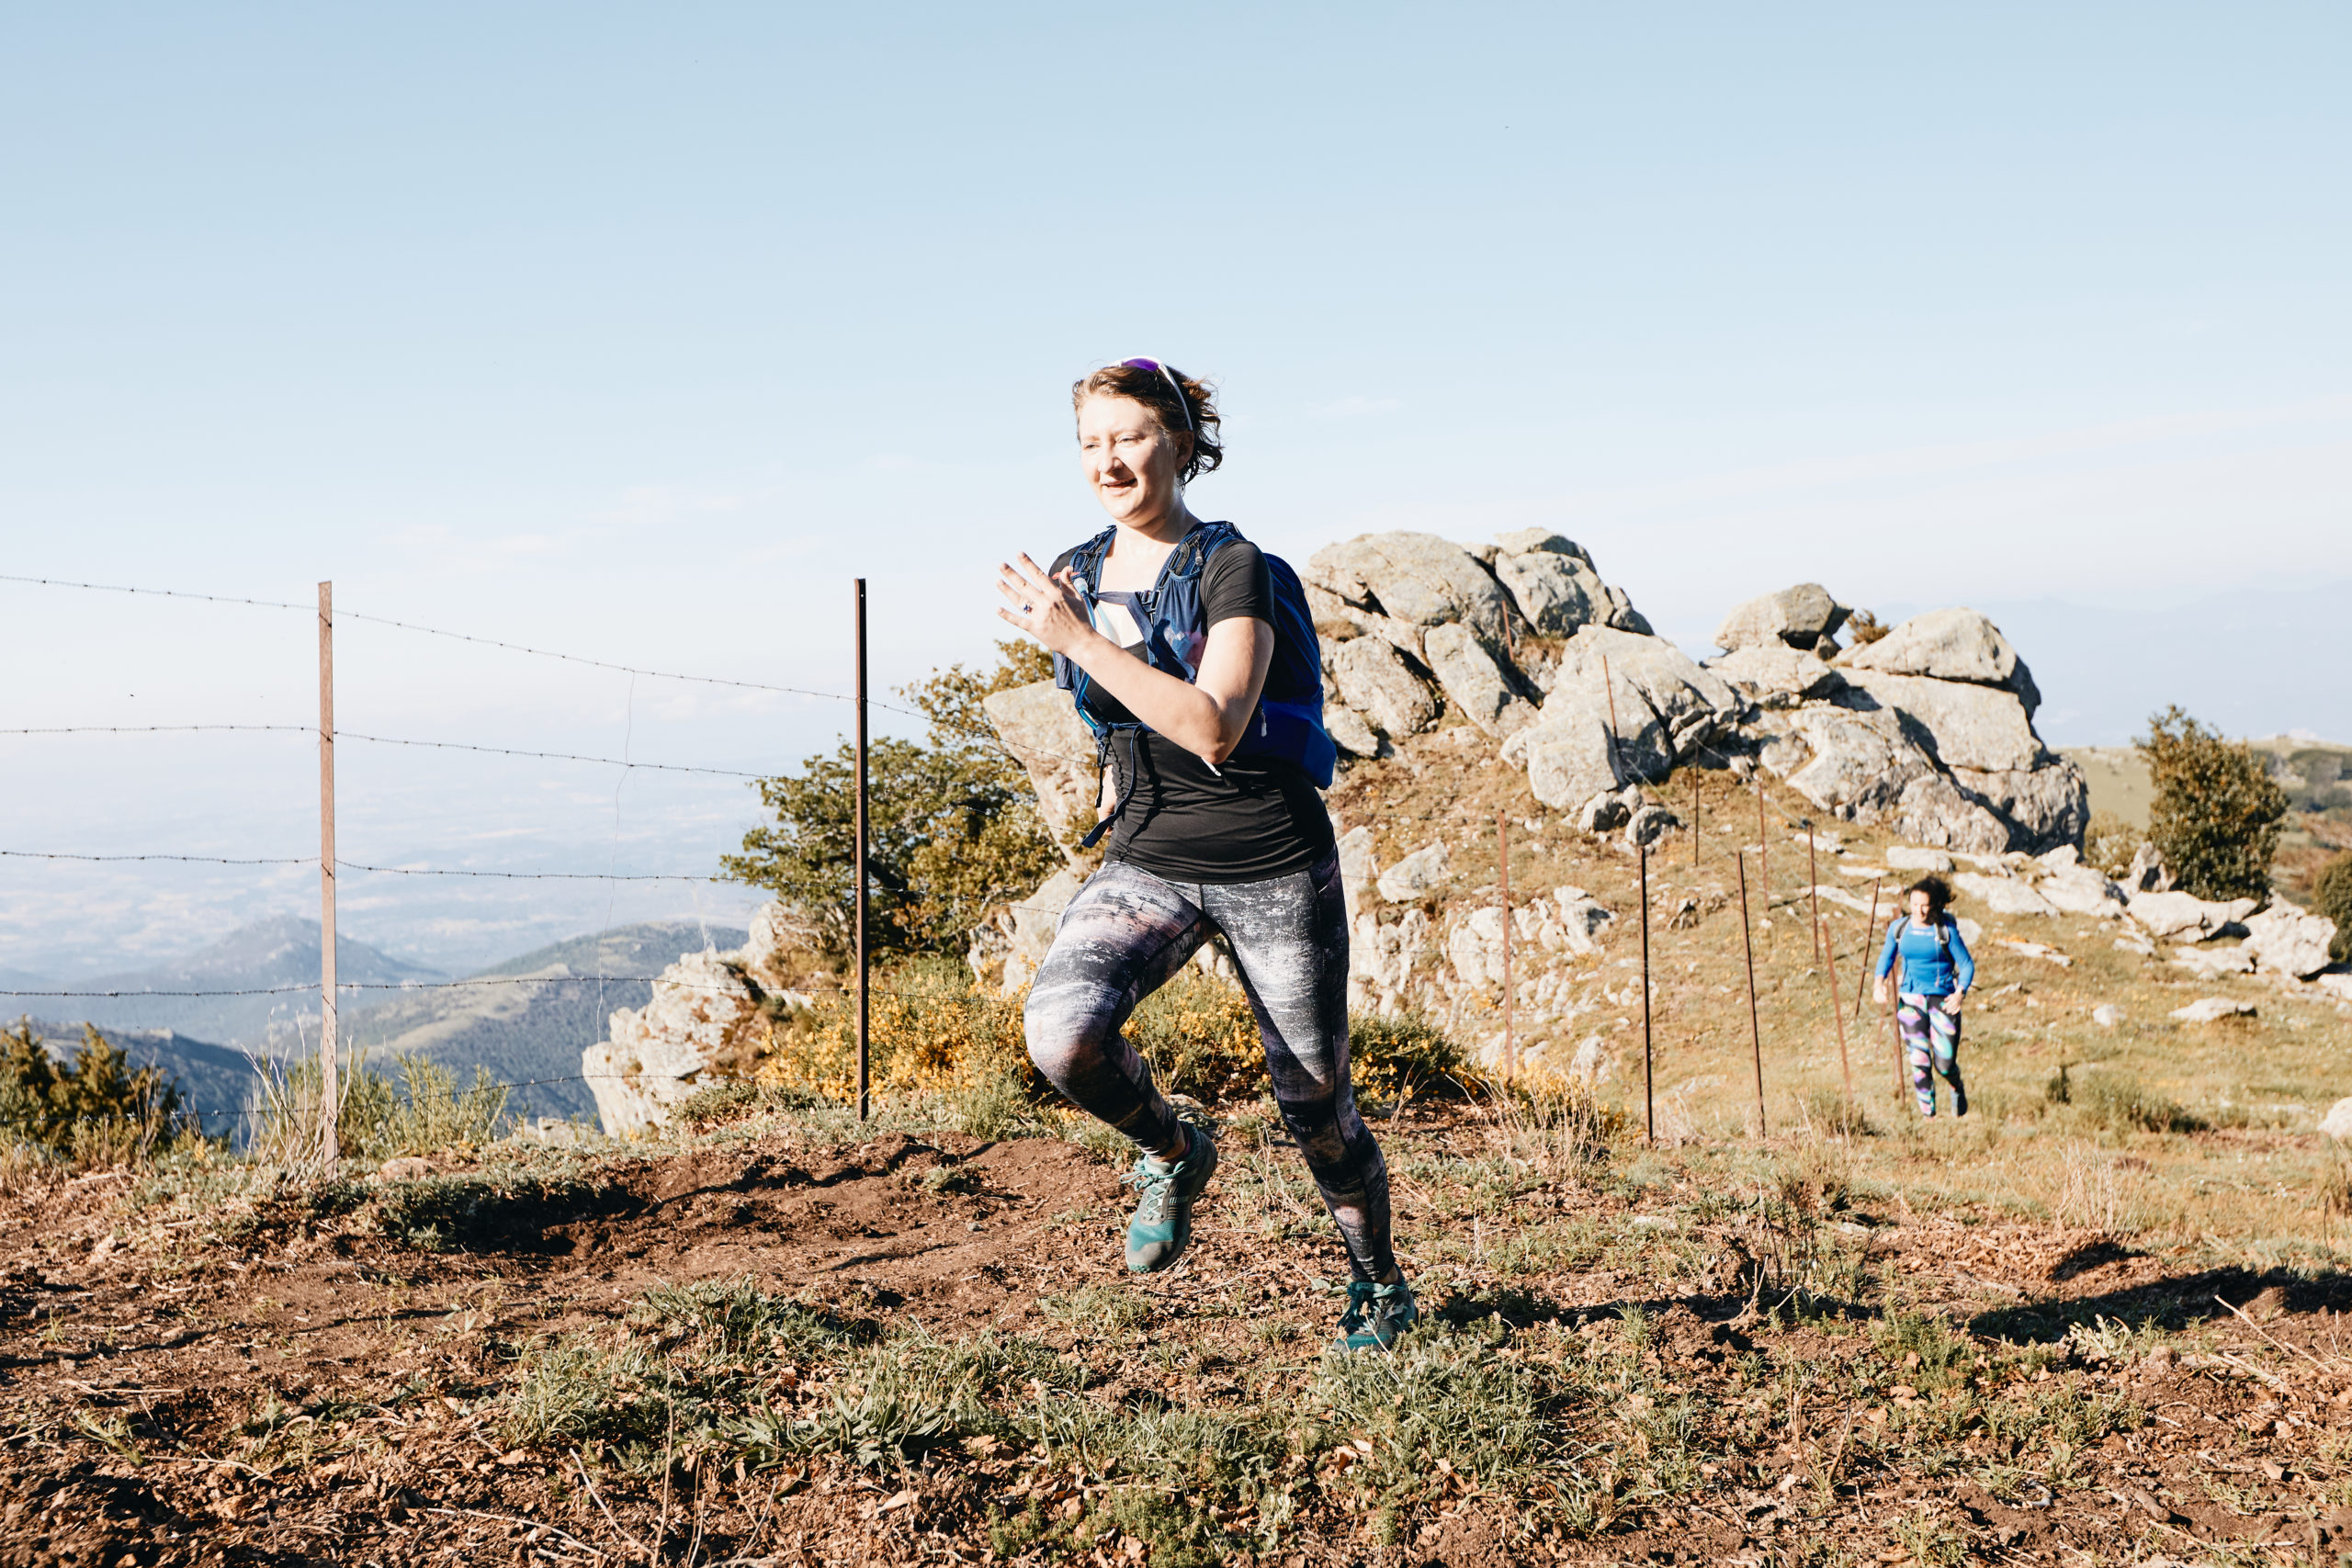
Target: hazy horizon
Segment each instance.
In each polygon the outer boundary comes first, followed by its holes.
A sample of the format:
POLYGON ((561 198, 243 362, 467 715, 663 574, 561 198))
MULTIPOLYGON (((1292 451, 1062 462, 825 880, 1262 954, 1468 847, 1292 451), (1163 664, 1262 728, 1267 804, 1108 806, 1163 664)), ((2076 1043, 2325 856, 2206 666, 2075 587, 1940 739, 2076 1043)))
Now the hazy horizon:
MULTIPOLYGON (((2227 730, 2352 732, 2335 649, 2352 568, 2352 216, 2329 200, 2352 146, 2343 7, 1984 6, 1948 15, 1870 8, 1195 7, 1185 23, 1052 6, 817 11, 725 4, 663 12, 423 4, 390 12, 62 7, 15 19, 0 275, 0 572, 306 603, 331 578, 339 608, 653 669, 845 694, 851 579, 870 579, 876 693, 989 651, 994 561, 1055 550, 1100 525, 1072 461, 1067 387, 1094 364, 1149 353, 1219 381, 1231 458, 1191 499, 1294 559, 1356 533, 1417 527, 1469 541, 1534 525, 1577 538, 1664 632, 1693 652, 1734 602, 1808 579, 1883 613, 1966 602, 2007 625, 2042 683, 2052 744, 2114 743, 2175 699, 2227 730)), ((839 742, 841 702, 632 678, 345 618, 337 628, 338 720, 345 732, 773 773, 839 742)), ((339 748, 342 855, 366 863, 471 870, 705 874, 755 818, 742 781, 351 740, 339 748)), ((316 649, 309 613, 0 584, 20 672, 0 697, 0 728, 313 723, 316 649)), ((311 742, 292 733, 5 736, 8 851, 295 858, 317 852, 311 742)), ((315 870, 0 859, 0 967, 138 967, 260 914, 315 908, 315 870)), ((740 919, 754 897, 713 886, 351 876, 343 920, 397 956, 444 967, 644 918, 740 919)))

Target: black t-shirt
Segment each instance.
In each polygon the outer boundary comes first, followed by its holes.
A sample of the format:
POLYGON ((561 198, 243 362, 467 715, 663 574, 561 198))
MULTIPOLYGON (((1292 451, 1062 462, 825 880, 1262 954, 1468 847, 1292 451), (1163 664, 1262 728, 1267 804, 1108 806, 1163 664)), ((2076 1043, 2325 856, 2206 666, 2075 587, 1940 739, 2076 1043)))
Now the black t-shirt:
MULTIPOLYGON (((1329 819, 1312 780, 1297 765, 1272 760, 1234 758, 1216 768, 1155 731, 1114 731, 1109 741, 1117 794, 1125 803, 1111 836, 1106 854, 1173 882, 1231 884, 1287 875, 1312 867, 1335 847, 1329 819)), ((1221 620, 1250 617, 1276 626, 1271 573, 1258 547, 1238 539, 1216 549, 1202 570, 1203 632, 1221 620)), ((1140 658, 1142 622, 1107 598, 1097 605, 1096 628, 1140 658)), ((1130 724, 1134 717, 1122 703, 1096 685, 1088 692, 1088 710, 1103 724, 1130 724)), ((1073 552, 1064 552, 1052 568, 1059 572, 1073 552)), ((1137 596, 1147 613, 1151 595, 1137 596)))

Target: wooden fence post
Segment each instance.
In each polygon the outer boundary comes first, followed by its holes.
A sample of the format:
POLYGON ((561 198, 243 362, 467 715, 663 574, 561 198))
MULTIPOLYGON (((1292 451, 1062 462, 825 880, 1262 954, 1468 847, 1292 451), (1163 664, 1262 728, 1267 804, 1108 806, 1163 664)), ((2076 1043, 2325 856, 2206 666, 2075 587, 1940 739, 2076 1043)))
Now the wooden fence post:
POLYGON ((854 581, 855 822, 854 920, 855 924, 856 993, 855 1009, 856 1051, 856 1105, 860 1122, 868 1119, 870 1105, 869 1039, 868 825, 868 762, 869 750, 867 686, 866 581, 862 576, 854 581))
POLYGON ((321 1153, 330 1170, 339 1160, 339 1090, 337 1065, 336 871, 332 581, 320 581, 317 586, 319 649, 319 735, 321 910, 321 1153))

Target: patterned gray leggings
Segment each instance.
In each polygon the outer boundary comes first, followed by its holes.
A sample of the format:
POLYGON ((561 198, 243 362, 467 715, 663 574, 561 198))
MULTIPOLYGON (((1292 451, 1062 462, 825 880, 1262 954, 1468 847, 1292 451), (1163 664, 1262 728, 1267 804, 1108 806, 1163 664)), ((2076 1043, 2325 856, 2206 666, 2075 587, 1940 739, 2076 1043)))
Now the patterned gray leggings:
POLYGON ((1356 1279, 1384 1280, 1394 1268, 1388 1179, 1381 1150, 1357 1111, 1349 1075, 1346 989, 1350 951, 1337 853, 1306 871, 1257 882, 1228 885, 1174 884, 1121 862, 1108 862, 1068 905, 1030 993, 1024 1018, 1029 1055, 1040 1072, 1075 1104, 1150 1148, 1175 1142, 1178 1114, 1155 1085, 1149 1066, 1124 1038, 1121 1028, 1141 1000, 1172 977, 1215 931, 1226 937, 1261 1033, 1274 1099, 1340 1232, 1356 1279))

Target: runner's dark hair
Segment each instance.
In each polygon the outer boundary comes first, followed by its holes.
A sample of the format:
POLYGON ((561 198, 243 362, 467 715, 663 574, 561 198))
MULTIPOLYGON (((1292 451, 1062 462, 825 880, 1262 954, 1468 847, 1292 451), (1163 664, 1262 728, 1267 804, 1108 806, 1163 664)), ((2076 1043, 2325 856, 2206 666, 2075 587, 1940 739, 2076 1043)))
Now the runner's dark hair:
POLYGON ((1952 895, 1950 886, 1939 876, 1930 875, 1922 878, 1909 886, 1906 893, 1924 894, 1929 898, 1931 916, 1939 917, 1951 904, 1952 895))
POLYGON ((1172 367, 1162 369, 1126 362, 1100 368, 1072 385, 1073 409, 1092 396, 1118 397, 1136 401, 1148 409, 1168 434, 1190 442, 1180 477, 1185 483, 1221 466, 1223 450, 1219 435, 1219 415, 1213 402, 1214 384, 1188 377, 1172 367))

